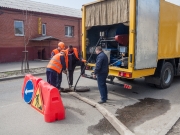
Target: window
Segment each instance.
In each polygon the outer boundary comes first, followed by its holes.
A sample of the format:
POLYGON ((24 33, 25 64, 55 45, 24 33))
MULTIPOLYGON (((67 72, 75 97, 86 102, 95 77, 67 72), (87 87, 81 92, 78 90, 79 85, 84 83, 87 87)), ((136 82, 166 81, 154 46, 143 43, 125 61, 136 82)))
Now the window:
POLYGON ((73 37, 74 35, 74 27, 72 26, 65 26, 65 36, 69 37, 73 37))
POLYGON ((46 34, 46 24, 42 24, 42 35, 45 36, 46 34))
POLYGON ((24 36, 24 26, 23 21, 14 21, 15 35, 18 36, 24 36))

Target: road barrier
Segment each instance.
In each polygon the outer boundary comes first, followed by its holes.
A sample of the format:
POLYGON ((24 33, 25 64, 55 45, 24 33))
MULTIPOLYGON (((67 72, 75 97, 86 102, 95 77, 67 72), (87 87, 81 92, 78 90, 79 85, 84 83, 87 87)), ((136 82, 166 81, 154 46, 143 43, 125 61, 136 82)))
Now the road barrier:
POLYGON ((24 81, 22 89, 22 97, 26 103, 29 103, 27 104, 31 103, 32 98, 34 93, 34 91, 36 88, 38 84, 42 79, 40 78, 35 77, 30 74, 27 74, 24 79, 24 81))
POLYGON ((31 102, 31 106, 39 112, 44 115, 44 120, 47 122, 53 122, 57 120, 61 120, 65 119, 65 109, 59 93, 58 89, 48 83, 44 81, 40 78, 35 77, 31 75, 26 75, 24 79, 24 82, 22 90, 22 97, 23 97, 25 102, 30 104, 31 102), (29 96, 25 101, 25 99, 28 94, 29 96), (31 101, 30 99, 31 96, 31 101))

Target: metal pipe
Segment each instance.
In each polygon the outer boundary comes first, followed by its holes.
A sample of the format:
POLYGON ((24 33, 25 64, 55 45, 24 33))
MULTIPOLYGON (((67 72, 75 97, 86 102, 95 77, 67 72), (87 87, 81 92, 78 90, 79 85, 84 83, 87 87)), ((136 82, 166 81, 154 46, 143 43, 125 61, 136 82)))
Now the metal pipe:
POLYGON ((79 80, 82 75, 82 74, 85 70, 87 66, 87 65, 89 62, 91 58, 94 53, 97 46, 98 46, 102 39, 102 37, 100 37, 94 49, 92 54, 91 54, 84 67, 80 74, 80 76, 78 78, 74 87, 74 91, 76 91, 76 87, 78 82, 79 82, 79 80))

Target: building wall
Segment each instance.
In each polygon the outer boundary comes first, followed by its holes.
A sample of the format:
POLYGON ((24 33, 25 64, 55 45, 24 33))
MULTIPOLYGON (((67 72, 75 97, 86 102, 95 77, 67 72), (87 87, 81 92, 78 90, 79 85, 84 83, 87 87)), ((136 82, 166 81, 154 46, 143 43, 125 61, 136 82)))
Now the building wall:
POLYGON ((46 35, 48 36, 52 36, 59 39, 64 42, 66 46, 70 45, 70 44, 78 48, 79 49, 81 45, 81 18, 68 17, 62 16, 54 15, 39 13, 14 10, 12 9, 0 9, 2 12, 0 15, 0 63, 4 62, 8 62, 21 61, 23 57, 23 53, 21 52, 25 50, 25 44, 29 54, 28 56, 29 60, 39 59, 38 55, 43 55, 43 59, 49 59, 50 55, 50 53, 53 49, 57 47, 58 41, 50 41, 52 42, 47 41, 39 42, 30 41, 28 40, 41 36, 43 36, 38 34, 38 18, 41 18, 42 22, 46 24, 46 35), (24 23, 25 32, 25 36, 15 36, 14 27, 14 21, 16 20, 23 21, 24 23), (74 26, 74 36, 72 37, 66 37, 65 34, 65 26, 74 26), (39 54, 43 51, 43 54, 39 54))

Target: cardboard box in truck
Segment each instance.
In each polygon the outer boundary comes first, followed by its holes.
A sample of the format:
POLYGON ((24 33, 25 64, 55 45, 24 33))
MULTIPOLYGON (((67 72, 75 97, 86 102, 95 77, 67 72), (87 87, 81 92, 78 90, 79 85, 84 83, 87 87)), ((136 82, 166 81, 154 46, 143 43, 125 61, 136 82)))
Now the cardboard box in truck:
POLYGON ((82 20, 82 53, 84 58, 87 59, 92 55, 92 56, 88 65, 92 70, 95 66, 96 58, 96 54, 93 54, 92 53, 97 42, 101 37, 101 40, 99 44, 108 55, 109 61, 109 76, 113 77, 131 79, 145 77, 145 81, 148 83, 153 84, 160 88, 167 88, 171 85, 174 76, 180 75, 180 3, 172 3, 171 0, 102 0, 83 5, 82 9, 83 13, 82 20))

